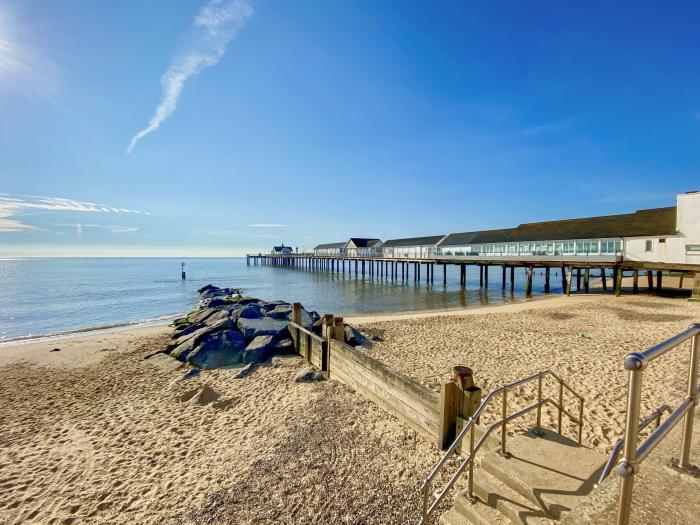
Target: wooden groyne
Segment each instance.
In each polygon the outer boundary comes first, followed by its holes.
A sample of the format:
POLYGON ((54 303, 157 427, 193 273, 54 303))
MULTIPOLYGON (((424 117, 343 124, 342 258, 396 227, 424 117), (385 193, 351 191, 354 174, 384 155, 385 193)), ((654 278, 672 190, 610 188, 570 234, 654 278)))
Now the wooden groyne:
MULTIPOLYGON (((533 292, 533 278, 536 268, 544 271, 544 293, 550 293, 552 281, 552 268, 560 276, 562 293, 568 295, 573 291, 589 292, 591 277, 600 278, 603 290, 613 290, 618 297, 622 292, 622 278, 632 276, 632 292, 636 294, 643 288, 651 292, 658 292, 662 290, 664 272, 673 271, 681 274, 681 285, 684 275, 692 278, 698 270, 697 265, 640 263, 618 260, 583 260, 579 258, 565 259, 542 258, 538 260, 533 258, 521 259, 513 257, 436 257, 424 258, 363 257, 305 254, 280 255, 252 254, 246 256, 248 265, 262 265, 324 272, 343 275, 391 280, 397 282, 434 283, 436 265, 441 274, 443 284, 447 284, 447 266, 459 266, 460 286, 466 287, 467 266, 478 266, 480 287, 489 288, 489 272, 500 274, 500 287, 514 291, 516 267, 525 271, 525 294, 530 297, 533 292)), ((700 300, 700 279, 696 278, 691 298, 700 300)))

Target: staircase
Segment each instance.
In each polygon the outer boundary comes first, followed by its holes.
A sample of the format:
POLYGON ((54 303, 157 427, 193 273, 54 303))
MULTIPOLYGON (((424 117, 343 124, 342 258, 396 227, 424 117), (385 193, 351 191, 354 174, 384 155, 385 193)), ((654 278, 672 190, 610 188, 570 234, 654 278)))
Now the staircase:
POLYGON ((593 489, 607 458, 601 454, 550 430, 543 429, 538 434, 533 430, 508 440, 508 456, 502 456, 499 449, 491 450, 476 458, 473 491, 474 498, 471 502, 466 491, 454 495, 454 507, 440 517, 441 525, 467 525, 522 524, 535 525, 556 523, 579 504, 593 489))

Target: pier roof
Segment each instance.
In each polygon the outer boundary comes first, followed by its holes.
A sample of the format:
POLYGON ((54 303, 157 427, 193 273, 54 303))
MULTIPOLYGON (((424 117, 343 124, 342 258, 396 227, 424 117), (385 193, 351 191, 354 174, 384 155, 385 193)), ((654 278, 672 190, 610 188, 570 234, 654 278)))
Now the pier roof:
POLYGON ((357 248, 372 247, 381 244, 381 240, 377 238, 350 238, 346 244, 348 245, 352 244, 353 246, 357 248))
POLYGON ((440 242, 440 246, 458 246, 474 244, 508 242, 511 234, 514 230, 512 227, 511 228, 503 229, 454 233, 447 235, 444 240, 440 242))
POLYGON ((414 237, 410 238, 394 239, 388 240, 384 242, 383 247, 389 247, 417 246, 436 245, 446 236, 442 235, 436 235, 438 236, 414 237))
POLYGON ((346 244, 346 242, 342 242, 338 243, 332 243, 320 244, 315 247, 314 250, 323 249, 335 249, 344 248, 346 244))
POLYGON ((676 207, 666 207, 653 209, 639 210, 633 213, 574 219, 521 224, 512 233, 509 240, 514 242, 523 241, 560 240, 594 238, 613 238, 647 236, 672 235, 676 233, 676 207))

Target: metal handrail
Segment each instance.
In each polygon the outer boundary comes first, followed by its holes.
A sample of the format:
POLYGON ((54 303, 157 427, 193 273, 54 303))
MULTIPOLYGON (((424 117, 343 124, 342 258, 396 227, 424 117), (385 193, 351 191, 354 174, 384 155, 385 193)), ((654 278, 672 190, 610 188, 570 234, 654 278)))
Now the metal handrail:
POLYGON ((626 356, 624 362, 625 369, 629 371, 629 377, 626 424, 625 428, 623 458, 615 469, 621 479, 617 518, 617 525, 626 525, 630 518, 634 480, 641 463, 681 420, 685 419, 679 458, 671 460, 671 466, 682 472, 694 473, 699 470, 690 464, 689 459, 694 420, 694 409, 700 398, 700 389, 697 385, 700 353, 700 323, 695 323, 684 331, 640 353, 631 353, 626 356), (637 445, 639 430, 638 425, 642 388, 642 373, 649 363, 691 339, 690 361, 688 373, 687 396, 641 445, 637 445))
POLYGON ((583 417, 583 408, 584 398, 576 392, 558 376, 550 370, 544 370, 514 382, 502 386, 489 393, 479 407, 467 421, 464 427, 421 485, 421 490, 423 498, 421 518, 419 524, 426 524, 429 517, 467 467, 469 467, 468 490, 469 498, 473 498, 473 468, 475 455, 496 427, 501 427, 501 453, 506 455, 506 427, 507 423, 537 409, 536 432, 541 432, 541 407, 549 403, 559 409, 558 431, 561 435, 563 413, 579 426, 578 441, 581 442, 583 417), (467 434, 470 431, 469 454, 457 469, 446 485, 440 492, 435 494, 435 499, 430 505, 428 501, 430 489, 433 481, 450 457, 455 454, 457 448, 467 434), (511 415, 507 415, 507 392, 513 389, 536 380, 538 381, 538 401, 527 407, 511 415), (475 444, 475 424, 491 401, 499 394, 502 394, 502 416, 500 420, 495 422, 489 426, 479 440, 475 444), (548 398, 542 399, 542 379, 550 374, 559 384, 559 403, 548 398), (579 400, 579 417, 577 418, 563 408, 563 393, 564 387, 579 400))
MULTIPOLYGON (((616 460, 623 447, 624 439, 620 438, 616 443, 595 486, 595 488, 599 488, 603 482, 611 473, 616 460)), ((657 429, 660 426, 661 422, 661 417, 664 412, 671 412, 671 407, 665 404, 653 410, 639 425, 639 431, 641 431, 655 421, 657 429)))

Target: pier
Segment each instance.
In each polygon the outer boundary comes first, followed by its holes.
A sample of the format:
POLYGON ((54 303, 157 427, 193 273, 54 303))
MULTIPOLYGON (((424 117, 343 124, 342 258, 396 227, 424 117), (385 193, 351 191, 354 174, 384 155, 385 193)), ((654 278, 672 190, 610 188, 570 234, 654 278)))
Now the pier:
MULTIPOLYGON (((592 278, 600 278, 602 290, 612 290, 618 297, 622 292, 622 281, 624 277, 632 277, 632 293, 638 293, 641 289, 650 292, 659 292, 663 288, 663 272, 672 272, 680 274, 682 283, 685 277, 691 278, 700 273, 700 265, 638 262, 626 261, 619 258, 600 257, 583 260, 579 257, 563 258, 551 258, 475 257, 435 256, 428 258, 409 258, 376 256, 358 257, 335 255, 317 255, 310 252, 284 255, 262 254, 250 254, 246 256, 247 264, 324 272, 363 278, 379 279, 405 283, 424 283, 434 284, 436 265, 443 285, 447 284, 447 266, 459 267, 460 286, 466 286, 467 266, 478 267, 480 287, 487 288, 494 285, 494 276, 502 289, 514 290, 516 268, 522 269, 525 273, 525 294, 530 297, 533 292, 533 277, 537 269, 544 272, 544 293, 550 293, 554 269, 563 294, 570 295, 573 291, 589 293, 592 278)), ((697 281, 692 296, 700 296, 697 281)))

